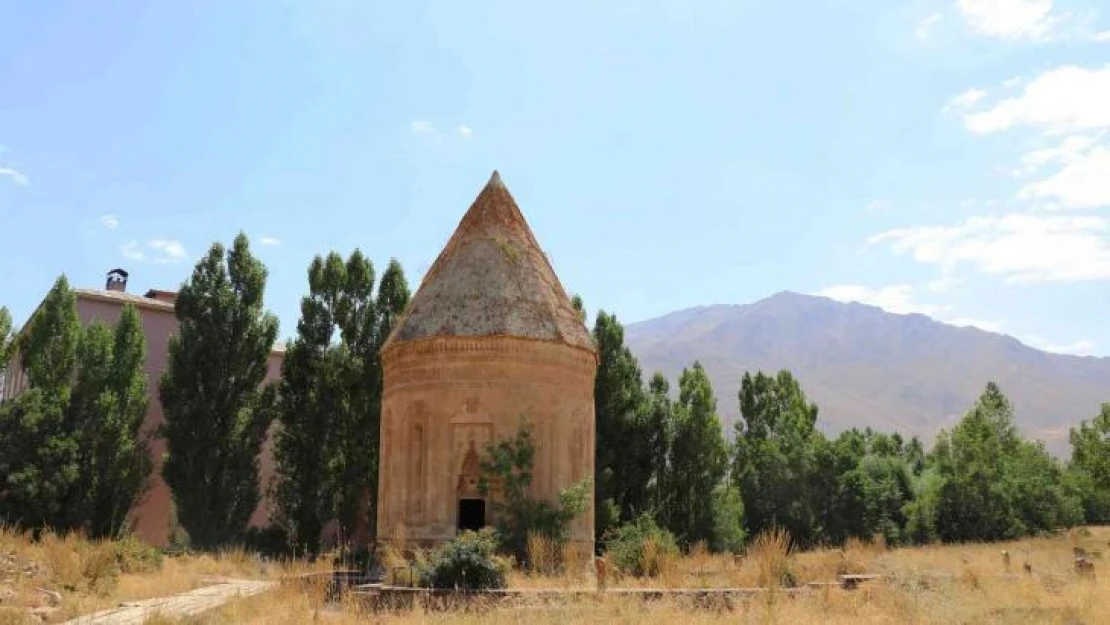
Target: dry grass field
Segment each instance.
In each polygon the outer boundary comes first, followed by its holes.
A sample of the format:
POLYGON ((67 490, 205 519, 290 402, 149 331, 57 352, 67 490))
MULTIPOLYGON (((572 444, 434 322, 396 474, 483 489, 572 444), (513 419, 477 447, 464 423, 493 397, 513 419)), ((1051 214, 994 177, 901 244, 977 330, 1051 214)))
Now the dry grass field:
MULTIPOLYGON (((325 603, 323 587, 287 582, 271 593, 236 601, 203 616, 186 619, 158 618, 147 622, 204 624, 385 623, 628 623, 851 623, 917 623, 1110 624, 1110 527, 1079 529, 1053 537, 1004 543, 888 549, 883 544, 852 542, 843 549, 787 554, 777 540, 764 540, 741 559, 698 552, 664 562, 656 579, 611 576, 609 587, 695 588, 772 586, 786 569, 799 587, 811 581, 834 581, 839 573, 869 573, 884 575, 851 592, 828 586, 790 594, 776 590, 736 602, 730 607, 696 607, 687 599, 648 600, 610 594, 546 601, 518 599, 480 605, 473 602, 448 609, 418 601, 413 607, 398 611, 373 613, 356 600, 348 599, 337 605, 325 603), (1096 566, 1093 578, 1075 572, 1074 548, 1084 549, 1096 566), (1009 572, 1002 552, 1009 552, 1009 572)), ((0 566, 0 623, 36 622, 27 619, 25 607, 49 603, 36 587, 57 589, 63 597, 51 621, 113 605, 119 601, 171 594, 204 584, 212 575, 272 580, 324 566, 301 563, 267 564, 239 551, 213 556, 166 557, 158 569, 118 573, 114 582, 96 573, 107 545, 49 536, 35 545, 16 533, 0 532, 0 557, 32 563, 33 573, 8 578, 0 566)), ((571 563, 567 573, 555 576, 516 571, 510 575, 510 586, 538 588, 595 588, 592 562, 571 563)))

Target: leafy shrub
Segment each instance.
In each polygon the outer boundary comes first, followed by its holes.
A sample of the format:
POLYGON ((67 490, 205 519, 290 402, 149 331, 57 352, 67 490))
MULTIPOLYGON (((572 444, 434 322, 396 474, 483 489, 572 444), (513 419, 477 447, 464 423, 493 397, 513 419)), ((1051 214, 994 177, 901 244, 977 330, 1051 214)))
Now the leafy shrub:
POLYGON ((502 547, 518 560, 531 566, 529 551, 529 535, 541 534, 554 543, 560 551, 567 541, 571 522, 585 511, 593 495, 593 480, 589 476, 559 492, 558 503, 534 499, 531 495, 535 449, 530 426, 523 424, 514 437, 500 440, 487 446, 485 457, 480 462, 482 474, 479 483, 480 492, 491 499, 493 515, 502 547), (497 496, 492 496, 496 484, 497 496))
POLYGON ((464 531, 451 541, 441 545, 434 550, 421 575, 421 586, 439 589, 462 589, 469 590, 503 588, 506 584, 507 565, 495 555, 497 544, 493 530, 486 528, 478 532, 464 531))
POLYGON ((659 575, 668 563, 678 556, 679 550, 674 535, 657 525, 654 519, 645 513, 632 522, 620 526, 610 531, 605 540, 605 545, 610 561, 623 572, 639 577, 646 576, 653 577, 659 575))
POLYGON ((161 569, 163 560, 163 553, 156 548, 145 543, 133 535, 128 534, 114 543, 114 550, 115 560, 120 572, 125 573, 141 573, 157 571, 161 569))

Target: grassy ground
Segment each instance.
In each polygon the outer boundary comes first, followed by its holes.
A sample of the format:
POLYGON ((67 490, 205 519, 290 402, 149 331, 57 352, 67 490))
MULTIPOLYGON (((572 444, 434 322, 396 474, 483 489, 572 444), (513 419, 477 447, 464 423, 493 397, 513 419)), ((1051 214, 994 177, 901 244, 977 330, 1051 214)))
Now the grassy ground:
MULTIPOLYGON (((843 549, 787 554, 773 540, 741 559, 697 553, 665 562, 657 578, 610 577, 610 587, 680 587, 763 586, 786 569, 797 584, 834 580, 838 573, 867 572, 890 576, 849 593, 833 587, 790 596, 777 593, 746 600, 730 609, 695 608, 683 600, 671 599, 649 602, 634 598, 606 596, 540 605, 519 600, 512 604, 443 611, 419 605, 401 612, 370 614, 352 600, 338 606, 324 604, 322 587, 286 583, 271 593, 234 602, 201 617, 186 620, 158 619, 158 623, 215 623, 286 624, 323 621, 330 623, 529 623, 658 623, 682 621, 683 625, 706 622, 759 623, 918 623, 1110 624, 1110 528, 1089 528, 1054 537, 995 544, 886 549, 882 544, 851 543, 843 549), (1073 550, 1076 546, 1090 552, 1097 571, 1094 580, 1075 573, 1073 550), (1009 574, 1002 552, 1009 552, 1009 574)), ((10 605, 3 589, 14 587, 21 597, 41 598, 33 584, 58 584, 68 578, 73 589, 63 591, 62 608, 66 616, 90 611, 125 600, 164 595, 201 585, 208 575, 273 579, 310 568, 304 563, 268 566, 238 551, 220 555, 165 558, 160 568, 118 575, 116 583, 105 586, 98 576, 74 573, 76 569, 95 571, 95 545, 74 539, 61 540, 51 537, 33 546, 24 537, 0 532, 0 556, 14 551, 38 566, 32 580, 5 583, 0 567, 0 606, 10 605)), ((553 576, 514 572, 509 583, 515 587, 595 587, 591 562, 572 563, 565 574, 553 576)))
POLYGON ((221 578, 274 579, 290 573, 323 568, 324 562, 312 565, 302 562, 280 564, 266 563, 240 550, 230 550, 222 553, 166 557, 136 541, 88 541, 76 535, 61 537, 48 533, 33 542, 28 535, 0 526, 0 625, 42 622, 27 615, 29 611, 38 609, 48 622, 58 622, 83 614, 118 606, 120 602, 166 596, 208 585, 221 578))

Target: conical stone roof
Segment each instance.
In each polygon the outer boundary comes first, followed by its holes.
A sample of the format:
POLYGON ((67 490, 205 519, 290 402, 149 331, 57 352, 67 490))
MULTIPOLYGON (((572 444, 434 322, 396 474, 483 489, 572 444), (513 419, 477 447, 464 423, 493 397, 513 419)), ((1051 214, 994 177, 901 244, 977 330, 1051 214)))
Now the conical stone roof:
POLYGON ((384 346, 383 351, 397 343, 437 337, 473 337, 510 336, 562 343, 596 352, 592 340, 513 198, 495 171, 460 222, 455 232, 428 272, 384 346))

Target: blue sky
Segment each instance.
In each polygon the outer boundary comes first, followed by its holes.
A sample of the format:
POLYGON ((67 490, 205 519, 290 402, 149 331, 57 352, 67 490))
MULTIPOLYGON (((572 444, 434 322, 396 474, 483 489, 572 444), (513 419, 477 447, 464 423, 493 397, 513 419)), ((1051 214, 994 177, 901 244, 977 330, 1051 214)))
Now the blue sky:
POLYGON ((105 270, 121 265, 131 271, 131 290, 177 287, 209 245, 245 231, 271 271, 266 302, 282 319, 282 336, 293 334, 307 265, 313 254, 362 248, 380 268, 397 256, 415 286, 492 170, 499 169, 569 290, 631 322, 694 305, 751 302, 781 290, 818 293, 1010 333, 1036 346, 1069 353, 1110 355, 1110 59, 1110 9, 1093 0, 729 1, 403 2, 239 0, 235 2, 7 2, 0 5, 0 298, 22 321, 62 271, 78 286, 100 287, 105 270))

